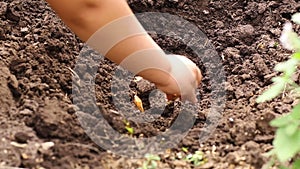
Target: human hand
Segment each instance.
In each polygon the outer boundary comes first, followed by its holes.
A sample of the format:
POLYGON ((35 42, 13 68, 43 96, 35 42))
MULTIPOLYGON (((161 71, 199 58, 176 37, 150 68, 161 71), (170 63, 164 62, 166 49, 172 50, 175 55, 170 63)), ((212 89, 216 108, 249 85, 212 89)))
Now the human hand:
POLYGON ((196 104, 197 100, 195 90, 201 82, 202 78, 202 75, 200 69, 191 60, 184 56, 179 55, 175 55, 171 54, 173 55, 166 55, 169 61, 170 61, 171 67, 170 78, 168 79, 168 83, 167 83, 163 85, 156 84, 156 87, 167 94, 167 99, 170 100, 174 100, 179 97, 180 97, 182 101, 189 101, 196 104))

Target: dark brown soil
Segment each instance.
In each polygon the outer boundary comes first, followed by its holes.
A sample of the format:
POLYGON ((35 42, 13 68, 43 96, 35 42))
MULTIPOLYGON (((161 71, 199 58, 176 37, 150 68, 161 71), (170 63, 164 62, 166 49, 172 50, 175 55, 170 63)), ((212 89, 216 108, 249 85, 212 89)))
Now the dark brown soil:
MULTIPOLYGON (((164 50, 174 53, 186 55, 196 62, 203 72, 204 77, 203 83, 199 88, 199 104, 202 109, 198 110, 194 125, 185 138, 180 142, 178 146, 160 155, 159 168, 195 168, 192 164, 180 159, 180 154, 185 155, 181 147, 186 147, 192 153, 198 149, 204 152, 207 163, 197 168, 260 168, 268 159, 262 155, 271 149, 274 130, 268 124, 271 119, 290 110, 293 100, 287 96, 268 103, 258 104, 254 101, 271 83, 270 79, 277 74, 272 74, 274 65, 288 58, 289 53, 277 45, 283 24, 290 19, 292 14, 300 10, 300 4, 295 0, 273 1, 193 1, 184 0, 180 1, 170 0, 130 0, 129 2, 134 12, 164 12, 179 16, 188 21, 198 26, 210 39, 222 60, 223 67, 226 73, 226 104, 217 128, 212 134, 210 138, 200 144, 198 140, 211 105, 210 93, 212 85, 208 76, 210 69, 194 56, 193 51, 179 40, 166 36, 151 34, 156 41, 164 50)), ((16 0, 1 0, 0 5, 0 105, 0 168, 11 167, 58 169, 139 168, 145 159, 133 159, 112 154, 95 144, 85 132, 78 120, 76 113, 77 109, 85 110, 73 104, 72 81, 73 71, 79 54, 84 45, 60 20, 44 1, 30 0, 26 1, 16 0)), ((98 69, 95 81, 96 101, 102 111, 102 115, 113 128, 123 134, 127 134, 124 121, 125 117, 119 112, 113 112, 111 86, 112 72, 116 66, 105 59, 98 69)), ((162 115, 158 114, 153 114, 157 119, 147 119, 150 123, 140 123, 136 121, 128 120, 135 131, 133 137, 150 137, 168 129, 178 114, 176 107, 171 103, 165 109, 162 115)), ((135 82, 130 83, 131 90, 121 93, 132 97, 135 91, 144 102, 145 109, 150 109, 150 104, 148 98, 149 93, 154 87, 146 82, 135 82)), ((89 79, 91 75, 84 73, 92 66, 78 65, 79 76, 89 79)), ((154 106, 161 108, 161 103, 154 102, 154 106)), ((100 122, 95 122, 95 129, 100 122)))

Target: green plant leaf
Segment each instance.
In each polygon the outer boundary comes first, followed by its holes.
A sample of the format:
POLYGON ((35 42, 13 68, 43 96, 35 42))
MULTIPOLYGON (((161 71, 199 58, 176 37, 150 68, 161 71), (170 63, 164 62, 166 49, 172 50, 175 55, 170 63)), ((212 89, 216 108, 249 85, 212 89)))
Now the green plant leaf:
POLYGON ((156 161, 151 161, 151 169, 156 169, 158 165, 156 161))
POLYGON ((147 163, 144 162, 142 165, 142 168, 138 168, 141 169, 148 169, 147 163))
POLYGON ((125 127, 125 128, 128 132, 130 134, 134 134, 134 129, 132 127, 126 126, 125 127))
POLYGON ((297 14, 292 15, 292 19, 291 20, 297 24, 300 24, 300 13, 295 13, 297 14))
POLYGON ((297 33, 293 32, 292 32, 290 36, 291 45, 292 43, 293 45, 295 50, 298 52, 300 51, 300 40, 297 33))
POLYGON ((186 152, 187 153, 188 152, 188 148, 186 147, 182 147, 182 151, 186 152))
POLYGON ((185 158, 186 160, 190 162, 190 161, 193 157, 193 154, 188 154, 185 158))
POLYGON ((297 132, 297 129, 299 133, 298 126, 299 128, 299 124, 296 122, 292 122, 294 123, 291 123, 285 127, 285 131, 288 136, 291 136, 297 132))
POLYGON ((196 166, 197 166, 201 165, 205 163, 205 160, 204 155, 202 151, 197 151, 193 154, 188 154, 185 158, 185 160, 195 165, 196 166))
POLYGON ((279 166, 279 169, 290 169, 287 167, 283 166, 279 166))
POLYGON ((295 59, 291 60, 290 60, 279 63, 275 66, 275 70, 279 72, 284 72, 289 69, 290 69, 292 65, 293 66, 297 65, 294 63, 293 65, 294 60, 295 59))
POLYGON ((299 60, 300 60, 300 52, 295 52, 297 53, 292 54, 292 58, 299 60))
POLYGON ((203 159, 203 152, 201 151, 196 151, 195 154, 198 158, 203 159))
POLYGON ((289 124, 290 124, 291 120, 291 116, 289 115, 284 115, 275 119, 270 122, 270 125, 274 127, 283 127, 289 124))
POLYGON ((195 161, 194 164, 195 166, 199 166, 204 162, 202 161, 195 161))
POLYGON ((300 159, 296 160, 293 164, 292 169, 299 169, 300 167, 300 159))
POLYGON ((275 152, 280 162, 285 162, 294 156, 300 149, 300 141, 299 143, 300 137, 300 132, 296 132, 292 135, 288 135, 286 132, 285 128, 281 128, 277 129, 275 137, 273 143, 275 152))
POLYGON ((150 154, 146 154, 145 157, 147 160, 151 160, 160 161, 161 160, 159 156, 157 155, 150 154))
POLYGON ((283 90, 285 86, 285 82, 283 81, 276 81, 278 82, 274 82, 276 83, 274 84, 267 90, 255 100, 259 103, 271 100, 272 99, 279 95, 283 90))
POLYGON ((292 118, 296 120, 300 120, 300 103, 297 104, 297 105, 293 107, 291 114, 290 114, 292 118))
POLYGON ((296 51, 300 52, 300 40, 297 33, 293 31, 292 24, 289 22, 284 25, 284 28, 281 35, 280 40, 283 47, 289 50, 296 51))
POLYGON ((287 61, 280 63, 279 63, 275 66, 275 70, 280 72, 284 72, 286 74, 284 75, 289 77, 293 75, 296 70, 296 67, 298 63, 298 59, 290 58, 292 59, 290 59, 287 61))

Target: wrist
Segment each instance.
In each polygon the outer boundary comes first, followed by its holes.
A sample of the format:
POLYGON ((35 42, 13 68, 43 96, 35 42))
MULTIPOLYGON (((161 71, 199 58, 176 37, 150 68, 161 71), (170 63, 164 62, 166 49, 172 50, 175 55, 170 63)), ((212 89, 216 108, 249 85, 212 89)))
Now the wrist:
POLYGON ((133 53, 128 56, 122 60, 122 61, 119 65, 125 69, 129 70, 131 72, 140 76, 149 81, 158 85, 166 85, 171 78, 170 71, 171 73, 171 68, 172 68, 169 60, 163 50, 158 47, 153 48, 149 49, 144 49, 133 53))
POLYGON ((167 86, 171 80, 172 78, 170 74, 171 69, 169 67, 168 70, 164 71, 159 69, 148 69, 143 71, 137 74, 140 76, 149 81, 153 83, 157 86, 167 86))

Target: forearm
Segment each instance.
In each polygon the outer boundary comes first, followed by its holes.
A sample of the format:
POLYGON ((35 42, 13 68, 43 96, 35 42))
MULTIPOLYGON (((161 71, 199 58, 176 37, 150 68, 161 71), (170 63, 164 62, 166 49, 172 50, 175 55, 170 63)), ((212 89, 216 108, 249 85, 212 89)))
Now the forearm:
MULTIPOLYGON (((84 41, 87 41, 96 31, 115 20, 125 16, 134 15, 125 0, 56 0, 47 0, 51 6, 66 24, 78 37, 84 41)), ((160 49, 148 34, 143 34, 141 35, 136 35, 125 39, 118 43, 109 50, 105 55, 109 59, 119 64, 128 56, 138 51, 150 49, 160 49)), ((140 72, 139 75, 143 76, 146 79, 151 81, 155 83, 162 84, 166 82, 170 78, 167 72, 171 71, 170 70, 170 66, 167 59, 164 56, 159 59, 163 66, 157 68, 161 69, 159 70, 151 69, 140 72)), ((111 32, 112 34, 115 32, 111 32)))
POLYGON ((131 10, 127 4, 126 0, 46 0, 54 10, 64 22, 78 37, 84 41, 88 40, 91 35, 100 28, 114 20, 123 16, 132 14, 131 10))

